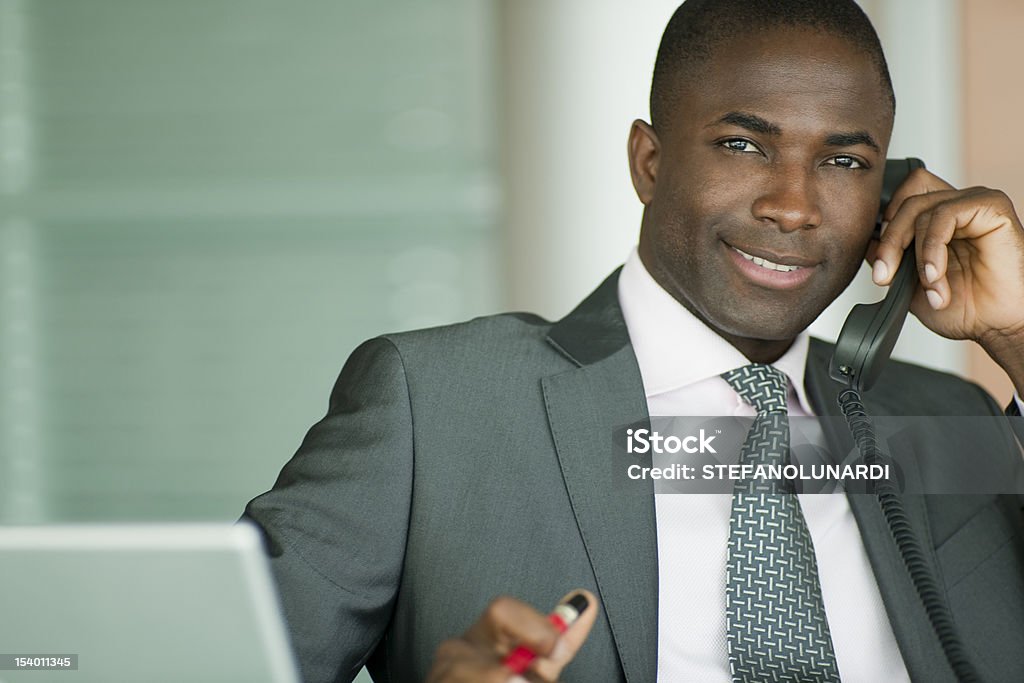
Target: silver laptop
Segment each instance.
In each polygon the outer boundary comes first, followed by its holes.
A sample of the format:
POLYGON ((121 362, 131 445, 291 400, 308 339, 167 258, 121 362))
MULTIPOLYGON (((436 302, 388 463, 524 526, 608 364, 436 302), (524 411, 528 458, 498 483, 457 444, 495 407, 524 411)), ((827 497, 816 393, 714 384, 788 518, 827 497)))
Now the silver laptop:
POLYGON ((295 683, 299 680, 259 533, 250 525, 207 524, 0 527, 0 682, 138 682, 295 683))

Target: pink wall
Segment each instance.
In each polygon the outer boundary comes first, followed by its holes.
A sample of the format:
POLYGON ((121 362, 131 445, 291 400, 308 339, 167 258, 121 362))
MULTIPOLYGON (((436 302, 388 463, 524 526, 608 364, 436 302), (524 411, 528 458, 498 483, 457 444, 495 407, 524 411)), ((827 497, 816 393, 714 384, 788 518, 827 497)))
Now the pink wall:
MULTIPOLYGON (((960 0, 963 67, 963 155, 965 185, 983 185, 1004 190, 1014 201, 1019 215, 1024 213, 1024 132, 1020 125, 1024 112, 1024 59, 1020 51, 1024 36, 1024 3, 1019 0, 960 0)), ((976 345, 971 352, 968 368, 969 374, 1005 404, 1012 394, 1012 387, 1005 375, 976 345)))

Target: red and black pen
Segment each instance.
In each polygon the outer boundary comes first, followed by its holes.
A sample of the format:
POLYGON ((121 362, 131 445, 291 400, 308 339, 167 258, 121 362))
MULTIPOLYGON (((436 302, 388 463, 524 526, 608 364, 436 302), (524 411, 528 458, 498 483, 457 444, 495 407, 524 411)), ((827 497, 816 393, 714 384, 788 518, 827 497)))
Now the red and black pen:
MULTIPOLYGON (((564 633, 579 617, 589 604, 587 597, 583 593, 578 593, 556 607, 548 617, 549 622, 554 626, 559 633, 564 633)), ((514 673, 519 674, 526 670, 537 655, 527 647, 520 645, 507 655, 503 662, 504 666, 514 673)))

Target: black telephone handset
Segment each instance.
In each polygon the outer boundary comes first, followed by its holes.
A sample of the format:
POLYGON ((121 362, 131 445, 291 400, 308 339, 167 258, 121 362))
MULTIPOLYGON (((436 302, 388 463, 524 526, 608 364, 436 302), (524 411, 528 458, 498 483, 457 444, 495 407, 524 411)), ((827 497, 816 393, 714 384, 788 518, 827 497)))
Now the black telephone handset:
MULTIPOLYGON (((896 342, 908 312, 918 278, 913 243, 905 251, 899 268, 884 299, 875 304, 857 304, 851 311, 840 333, 829 367, 830 376, 847 386, 838 396, 839 405, 865 463, 870 465, 891 461, 876 438, 871 420, 862 402, 859 392, 869 390, 877 379, 896 342)), ((941 582, 925 558, 924 546, 907 520, 899 488, 891 480, 878 481, 875 491, 884 516, 909 574, 954 675, 962 683, 972 683, 978 679, 957 632, 941 582)), ((896 189, 911 171, 925 166, 918 158, 887 160, 885 167, 879 219, 896 189)))
MULTIPOLYGON (((829 367, 830 377, 858 391, 867 391, 873 386, 896 343, 909 309, 917 278, 914 249, 912 244, 904 253, 900 266, 884 299, 876 303, 855 305, 848 316, 839 335, 829 367)), ((925 167, 919 158, 887 159, 884 171, 878 230, 882 214, 896 189, 912 170, 925 167)))

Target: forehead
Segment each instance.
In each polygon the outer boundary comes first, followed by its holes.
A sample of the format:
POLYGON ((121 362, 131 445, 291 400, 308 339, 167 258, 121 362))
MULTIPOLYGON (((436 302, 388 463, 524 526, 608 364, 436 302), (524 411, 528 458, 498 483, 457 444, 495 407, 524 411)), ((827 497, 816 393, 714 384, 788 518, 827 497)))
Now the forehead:
POLYGON ((731 111, 751 112, 778 123, 783 133, 798 128, 807 131, 832 128, 869 130, 880 140, 887 141, 892 126, 892 110, 878 67, 867 53, 836 35, 804 29, 779 29, 728 39, 715 46, 709 57, 687 71, 681 82, 676 116, 701 126, 731 111))

